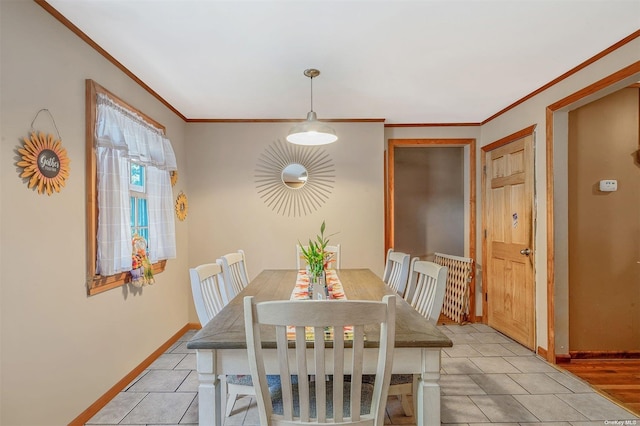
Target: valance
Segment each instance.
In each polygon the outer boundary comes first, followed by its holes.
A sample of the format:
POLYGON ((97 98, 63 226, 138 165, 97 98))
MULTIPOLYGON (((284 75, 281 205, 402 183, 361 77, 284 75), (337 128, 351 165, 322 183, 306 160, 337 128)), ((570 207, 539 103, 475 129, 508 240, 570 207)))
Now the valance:
POLYGON ((170 141, 164 134, 162 130, 154 127, 137 114, 120 106, 107 96, 100 93, 97 97, 96 135, 96 148, 101 147, 115 149, 123 152, 124 156, 133 161, 146 165, 152 165, 159 169, 168 171, 177 170, 176 158, 170 141))

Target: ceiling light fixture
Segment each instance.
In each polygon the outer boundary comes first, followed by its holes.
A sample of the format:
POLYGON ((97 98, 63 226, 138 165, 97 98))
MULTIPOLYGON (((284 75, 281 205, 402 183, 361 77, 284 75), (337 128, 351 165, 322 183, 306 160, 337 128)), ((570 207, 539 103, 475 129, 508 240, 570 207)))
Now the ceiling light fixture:
POLYGON ((303 74, 311 79, 311 110, 307 115, 307 119, 303 122, 293 127, 286 138, 289 142, 300 145, 323 145, 335 142, 338 138, 332 128, 318 121, 316 114, 313 110, 313 78, 319 75, 320 71, 316 69, 306 69, 303 74))

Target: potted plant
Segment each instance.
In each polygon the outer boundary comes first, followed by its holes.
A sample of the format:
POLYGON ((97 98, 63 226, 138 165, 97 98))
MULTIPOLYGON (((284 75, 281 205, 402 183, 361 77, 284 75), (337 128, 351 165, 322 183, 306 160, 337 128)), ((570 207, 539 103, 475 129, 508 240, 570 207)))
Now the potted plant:
POLYGON ((325 252, 325 249, 329 242, 329 238, 324 234, 326 226, 325 221, 323 221, 320 228, 320 233, 317 235, 315 240, 309 239, 308 247, 306 247, 299 243, 302 253, 302 255, 308 265, 307 267, 310 278, 315 281, 323 276, 324 271, 333 254, 325 252))

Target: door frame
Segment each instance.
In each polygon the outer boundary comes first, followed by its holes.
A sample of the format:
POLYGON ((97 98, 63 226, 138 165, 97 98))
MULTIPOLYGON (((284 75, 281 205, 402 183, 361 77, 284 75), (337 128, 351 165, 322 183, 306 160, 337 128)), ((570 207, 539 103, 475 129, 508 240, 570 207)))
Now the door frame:
MULTIPOLYGON (((385 257, 388 249, 393 247, 395 234, 394 229, 395 208, 394 204, 395 174, 395 149, 399 147, 405 147, 420 148, 437 146, 444 147, 462 147, 464 151, 465 163, 463 167, 468 171, 468 197, 466 201, 469 206, 468 220, 465 231, 467 235, 468 245, 466 256, 472 258, 477 265, 476 252, 476 138, 463 138, 441 139, 432 138, 416 139, 388 139, 387 149, 385 153, 385 183, 384 192, 385 214, 385 257)), ((479 322, 481 317, 477 316, 475 298, 476 275, 474 270, 471 275, 471 281, 469 287, 469 315, 471 322, 479 322)))
MULTIPOLYGON (((562 292, 559 301, 566 302, 564 295, 568 290, 568 265, 567 254, 556 250, 556 238, 562 238, 567 234, 566 223, 562 218, 567 214, 566 207, 554 205, 555 196, 563 196, 554 187, 554 178, 562 179, 566 172, 566 165, 557 160, 554 148, 568 142, 568 131, 567 124, 569 111, 637 82, 640 72, 640 60, 636 62, 573 93, 547 106, 546 111, 546 182, 547 224, 546 235, 547 257, 546 267, 547 277, 547 343, 546 358, 550 363, 567 362, 571 359, 568 353, 556 353, 556 317, 561 316, 560 324, 568 323, 568 304, 556 305, 556 292, 562 292)), ((561 330, 567 337, 564 347, 568 348, 568 324, 565 329, 561 330)), ((544 350, 539 349, 539 353, 544 356, 544 350)))
MULTIPOLYGON (((533 151, 531 167, 534 169, 531 172, 534 180, 532 183, 533 199, 531 210, 531 244, 535 257, 536 227, 537 214, 535 206, 536 191, 535 176, 535 129, 537 125, 534 124, 514 133, 482 147, 481 164, 481 183, 482 225, 482 276, 483 289, 482 306, 482 322, 488 325, 488 302, 487 267, 489 259, 487 257, 487 241, 486 237, 489 224, 487 209, 486 194, 487 177, 486 173, 487 158, 491 151, 523 138, 531 135, 533 138, 532 147, 533 151)), ((537 328, 536 295, 536 271, 534 262, 532 273, 533 273, 534 297, 533 301, 534 323, 534 348, 538 340, 536 329, 537 328)))

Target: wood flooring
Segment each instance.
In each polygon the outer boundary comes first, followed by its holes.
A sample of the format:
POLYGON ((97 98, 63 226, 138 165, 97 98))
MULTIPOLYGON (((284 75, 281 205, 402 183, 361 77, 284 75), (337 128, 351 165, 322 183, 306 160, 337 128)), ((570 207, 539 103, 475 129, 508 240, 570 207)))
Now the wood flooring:
POLYGON ((560 367, 567 370, 586 381, 603 394, 631 411, 635 414, 640 416, 640 359, 573 359, 568 363, 557 364, 560 367))

